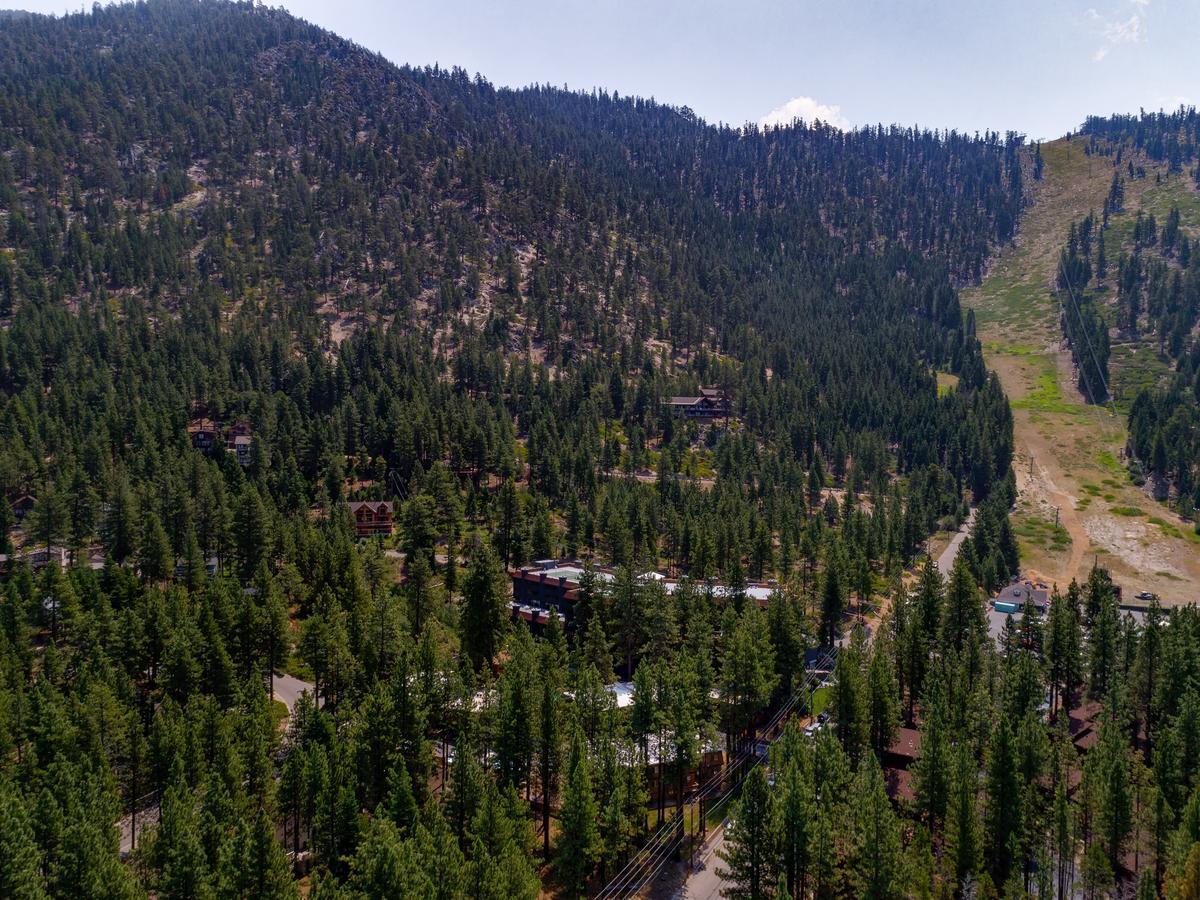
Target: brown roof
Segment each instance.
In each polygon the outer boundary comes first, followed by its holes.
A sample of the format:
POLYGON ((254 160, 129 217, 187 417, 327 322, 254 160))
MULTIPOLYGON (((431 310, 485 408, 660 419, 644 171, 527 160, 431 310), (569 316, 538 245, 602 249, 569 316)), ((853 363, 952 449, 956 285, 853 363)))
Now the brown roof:
POLYGON ((352 501, 348 503, 349 508, 352 513, 363 507, 369 508, 373 512, 391 512, 392 506, 391 501, 369 501, 352 501))
POLYGON ((885 776, 885 788, 889 797, 895 801, 915 801, 916 797, 915 784, 915 779, 911 772, 904 769, 888 768, 884 770, 885 776))
POLYGON ((914 760, 920 756, 921 740, 921 734, 917 729, 902 727, 897 730, 895 739, 887 751, 889 755, 901 759, 914 760))

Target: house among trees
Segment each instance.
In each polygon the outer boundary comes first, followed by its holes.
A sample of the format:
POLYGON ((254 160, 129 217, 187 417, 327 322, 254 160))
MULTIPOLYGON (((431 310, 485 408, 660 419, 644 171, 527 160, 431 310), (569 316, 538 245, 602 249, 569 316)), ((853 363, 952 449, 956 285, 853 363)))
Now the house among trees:
POLYGON ((216 445, 219 438, 219 430, 217 425, 213 420, 203 417, 191 421, 187 428, 192 447, 197 450, 206 453, 210 453, 216 445))
POLYGON ((187 428, 192 448, 209 455, 223 442, 227 452, 234 454, 239 464, 245 467, 250 465, 253 429, 252 425, 245 419, 240 419, 223 432, 221 426, 213 420, 206 417, 192 419, 187 428))
POLYGON ((380 536, 392 535, 393 525, 393 506, 391 501, 352 501, 348 505, 355 524, 356 537, 380 536))
POLYGON ((230 438, 227 442, 227 451, 234 454, 238 463, 244 467, 249 466, 251 459, 251 449, 252 439, 249 435, 239 434, 230 438))
POLYGON ((20 558, 29 564, 30 568, 36 572, 44 568, 52 562, 57 564, 59 568, 65 570, 70 567, 71 559, 70 551, 64 547, 56 545, 42 546, 31 549, 22 554, 20 558))
POLYGON ((1004 588, 994 602, 994 606, 997 611, 1015 614, 1022 612, 1028 604, 1030 611, 1040 615, 1046 612, 1049 601, 1049 589, 1043 584, 1026 581, 1022 583, 1011 584, 1004 588))
POLYGON ((728 416, 731 411, 730 403, 723 390, 717 387, 706 388, 702 387, 698 396, 674 396, 662 402, 669 407, 674 416, 693 419, 710 419, 728 416))
POLYGON ((10 506, 17 521, 22 521, 33 509, 36 504, 36 498, 31 494, 27 492, 21 492, 10 498, 10 506))

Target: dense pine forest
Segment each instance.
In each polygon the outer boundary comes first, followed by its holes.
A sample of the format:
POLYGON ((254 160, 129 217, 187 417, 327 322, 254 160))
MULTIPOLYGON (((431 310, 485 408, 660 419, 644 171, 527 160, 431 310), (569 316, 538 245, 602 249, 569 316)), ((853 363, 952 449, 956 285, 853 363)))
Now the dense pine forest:
POLYGON ((796 124, 767 130, 709 125, 688 110, 610 93, 498 88, 462 70, 402 68, 285 13, 242 3, 153 0, 56 18, 13 14, 0 28, 0 897, 571 897, 597 893, 671 823, 681 823, 670 863, 686 861, 692 778, 713 758, 756 760, 762 723, 797 711, 765 761, 729 770, 727 888, 734 897, 1066 896, 1072 889, 1193 895, 1200 877, 1200 661, 1194 610, 1123 619, 1104 571, 1053 600, 1046 622, 1009 619, 998 641, 989 636, 984 597, 1017 575, 1011 411, 956 294, 1015 233, 1038 164, 1019 136, 796 124), (510 616, 510 573, 547 558, 579 558, 584 571, 570 622, 510 616), (974 507, 973 526, 947 578, 928 560, 930 535, 959 526, 974 507), (395 533, 359 538, 352 502, 391 503, 395 533), (680 417, 668 401, 707 387, 728 404, 718 418, 680 417), (806 652, 837 660, 820 692, 811 692, 806 652), (893 758, 901 732, 917 734, 923 751, 908 771, 893 758), (820 702, 830 719, 812 738, 799 727, 820 702))

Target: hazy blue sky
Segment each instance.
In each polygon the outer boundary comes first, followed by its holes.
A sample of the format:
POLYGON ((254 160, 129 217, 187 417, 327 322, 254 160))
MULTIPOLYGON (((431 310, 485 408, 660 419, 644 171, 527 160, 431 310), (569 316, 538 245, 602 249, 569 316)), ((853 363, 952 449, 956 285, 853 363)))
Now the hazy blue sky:
MULTIPOLYGON (((1200 1, 1186 0, 801 0, 794 2, 682 0, 434 0, 420 3, 379 0, 284 0, 283 7, 400 62, 461 66, 499 85, 520 86, 539 81, 579 88, 601 87, 691 107, 704 118, 738 124, 797 113, 852 125, 896 122, 966 130, 1017 129, 1033 137, 1054 137, 1078 125, 1087 114, 1169 107, 1200 101, 1200 1)), ((15 5, 48 13, 80 8, 57 0, 9 0, 15 5)))

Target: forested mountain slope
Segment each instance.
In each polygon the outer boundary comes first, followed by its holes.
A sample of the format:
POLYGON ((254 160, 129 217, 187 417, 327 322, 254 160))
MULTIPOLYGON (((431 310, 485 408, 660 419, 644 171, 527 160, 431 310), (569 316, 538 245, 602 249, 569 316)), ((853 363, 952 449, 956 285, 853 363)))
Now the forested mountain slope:
POLYGON ((1200 212, 1194 160, 1194 114, 1186 112, 1087 120, 1083 132, 1042 146, 1044 178, 1033 191, 1016 246, 1003 252, 981 285, 968 291, 965 300, 976 314, 988 364, 1000 376, 1014 409, 1019 500, 1014 523, 1026 562, 1043 577, 1061 584, 1084 575, 1097 558, 1131 594, 1149 590, 1172 602, 1192 601, 1200 581, 1200 564, 1194 520, 1198 435, 1195 423, 1196 284, 1191 259, 1200 212))
MULTIPOLYGON (((151 417, 157 441, 178 446, 187 414, 258 418, 264 478, 276 478, 294 463, 308 483, 321 482, 324 456, 376 459, 401 474, 467 453, 434 437, 458 423, 424 433, 442 446, 412 450, 411 414, 380 421, 392 400, 408 400, 409 379, 391 377, 375 391, 373 365, 409 352, 423 356, 435 392, 440 370, 452 372, 454 401, 492 409, 503 398, 523 434, 535 434, 533 477, 556 466, 537 457, 598 449, 596 433, 564 435, 579 419, 561 414, 598 386, 608 389, 613 362, 635 403, 610 410, 638 429, 638 447, 662 427, 658 398, 697 379, 728 382, 752 431, 809 466, 818 452, 840 470, 855 449, 863 480, 886 486, 886 447, 895 447, 899 472, 943 471, 955 479, 949 510, 965 484, 981 499, 1008 468, 1007 417, 961 316, 951 279, 977 273, 991 241, 1007 238, 1022 200, 1015 144, 900 131, 843 133, 800 128, 752 135, 703 125, 687 113, 636 101, 547 90, 497 91, 462 74, 402 70, 282 13, 224 4, 157 3, 11 23, 3 30, 3 129, 7 143, 4 297, 16 314, 3 347, 5 383, 28 417, 12 424, 2 480, 9 490, 62 479, 35 450, 47 440, 42 410, 80 446, 97 437, 116 400, 151 417), (934 395, 934 368, 962 375, 961 392, 940 402, 934 395), (396 328, 363 333, 333 354, 330 338, 389 321, 396 328), (321 314, 332 304, 357 316, 330 330, 321 314), (552 380, 506 391, 504 379, 537 379, 542 364, 552 380), (355 420, 330 429, 326 413, 344 418, 351 393, 355 420), (116 364, 130 352, 146 367, 116 364), (585 362, 554 379, 565 362, 585 362)), ((539 485, 554 501, 595 461, 565 461, 539 485)), ((506 451, 489 438, 474 467, 500 473, 506 451)), ((920 533, 948 508, 943 493, 920 517, 920 533)), ((94 480, 101 458, 125 448, 89 452, 94 480)))
MULTIPOLYGON (((736 749, 758 714, 792 694, 808 646, 831 642, 847 623, 849 605, 894 596, 930 532, 982 504, 948 600, 972 632, 971 675, 981 674, 980 594, 1017 570, 1010 528, 1012 415, 956 293, 1014 231, 1025 201, 1021 139, 884 129, 728 129, 644 100, 543 88, 503 90, 458 71, 404 69, 279 11, 243 4, 158 0, 63 16, 0 20, 0 551, 6 552, 0 618, 0 896, 291 896, 307 867, 317 895, 535 896, 541 874, 569 894, 619 862, 646 833, 645 767, 652 733, 680 774, 719 730, 736 749), (509 626, 504 567, 569 554, 614 567, 614 582, 588 588, 569 634, 509 626), (717 384, 732 403, 723 422, 676 419, 662 399, 717 384), (298 703, 282 736, 267 692, 284 669, 312 681, 323 708, 298 703), (357 542, 345 500, 393 501, 399 535, 357 542), (161 822, 122 866, 114 821, 160 807, 161 822), (621 719, 603 688, 618 675, 640 678, 638 719, 621 719), (696 581, 670 597, 636 574, 661 567, 696 581), (779 586, 765 614, 741 590, 749 578, 779 586), (434 765, 432 742, 455 747, 452 771, 434 765), (676 718, 643 717, 649 703, 676 718)), ((927 610, 941 602, 940 585, 927 584, 927 610)), ((866 740, 840 748, 857 764, 866 740)))

